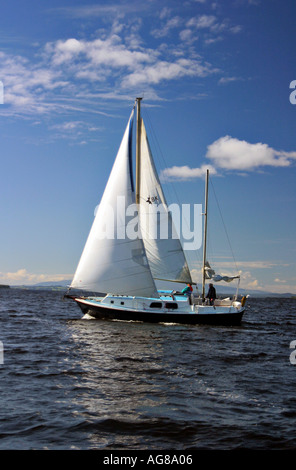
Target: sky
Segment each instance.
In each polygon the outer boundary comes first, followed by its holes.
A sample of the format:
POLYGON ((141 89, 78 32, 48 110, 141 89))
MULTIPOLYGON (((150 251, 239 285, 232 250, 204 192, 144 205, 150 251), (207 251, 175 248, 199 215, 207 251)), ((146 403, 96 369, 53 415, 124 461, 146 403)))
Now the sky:
MULTIPOLYGON (((296 112, 295 19, 296 7, 295 0, 141 0, 134 1, 13 0, 1 3, 0 28, 0 93, 1 179, 0 283, 15 285, 72 279, 94 217, 94 211, 101 197, 136 97, 143 96, 143 117, 148 121, 157 155, 156 162, 169 202, 174 202, 174 194, 180 204, 203 204, 205 167, 210 169, 209 220, 209 256, 216 272, 233 275, 233 258, 240 274, 242 288, 278 293, 296 292, 296 220, 295 216, 296 112)), ((201 250, 187 253, 192 273, 199 282, 201 250)))

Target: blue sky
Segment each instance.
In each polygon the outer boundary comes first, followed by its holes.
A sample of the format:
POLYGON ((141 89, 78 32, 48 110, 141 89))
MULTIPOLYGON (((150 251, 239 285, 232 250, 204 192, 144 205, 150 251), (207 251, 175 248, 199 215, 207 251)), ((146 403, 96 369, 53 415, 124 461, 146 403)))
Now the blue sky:
MULTIPOLYGON (((211 168, 211 179, 244 288, 296 293, 295 242, 296 105, 290 102, 290 83, 296 79, 295 54, 295 0, 194 0, 85 1, 12 0, 1 4, 0 27, 0 78, 4 87, 4 102, 0 106, 1 158, 1 182, 0 283, 28 284, 51 280, 70 279, 74 272, 91 225, 95 207, 100 199, 136 96, 144 96, 143 113, 152 124, 156 147, 161 149, 155 162, 164 180, 164 190, 177 195, 181 203, 203 203, 203 173, 206 166, 211 168)), ((219 212, 210 198, 211 214, 209 252, 218 271, 229 274, 233 271, 232 254, 226 248, 219 212)), ((193 274, 200 275, 193 253, 188 253, 193 274)))

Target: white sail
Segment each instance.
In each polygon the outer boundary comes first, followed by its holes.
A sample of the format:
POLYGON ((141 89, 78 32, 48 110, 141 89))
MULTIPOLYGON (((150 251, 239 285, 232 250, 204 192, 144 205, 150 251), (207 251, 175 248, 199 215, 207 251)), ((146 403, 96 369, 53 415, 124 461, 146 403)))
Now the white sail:
POLYGON ((239 279, 240 277, 240 275, 233 276, 229 276, 216 274, 214 270, 211 267, 208 261, 206 261, 205 266, 205 278, 207 279, 211 279, 215 282, 219 282, 221 281, 228 282, 228 283, 234 280, 235 279, 239 279))
POLYGON ((75 274, 71 287, 90 291, 135 296, 158 297, 157 290, 148 264, 142 238, 130 239, 125 234, 126 208, 135 203, 135 199, 131 169, 131 141, 133 113, 132 113, 123 138, 105 190, 75 274))
POLYGON ((141 143, 140 184, 140 222, 142 235, 151 271, 154 279, 167 280, 188 283, 192 283, 190 272, 185 258, 181 243, 174 226, 171 213, 169 211, 154 164, 144 124, 142 119, 141 128, 141 143))

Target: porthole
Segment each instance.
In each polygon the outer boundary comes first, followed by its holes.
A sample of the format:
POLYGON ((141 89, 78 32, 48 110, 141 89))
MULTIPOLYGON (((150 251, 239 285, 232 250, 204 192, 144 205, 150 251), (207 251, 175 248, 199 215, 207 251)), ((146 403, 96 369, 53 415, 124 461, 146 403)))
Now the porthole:
POLYGON ((178 308, 178 304, 177 303, 169 302, 171 303, 166 303, 165 306, 165 308, 172 309, 176 309, 178 308))
POLYGON ((150 304, 150 308, 162 308, 162 303, 160 302, 153 302, 150 304))

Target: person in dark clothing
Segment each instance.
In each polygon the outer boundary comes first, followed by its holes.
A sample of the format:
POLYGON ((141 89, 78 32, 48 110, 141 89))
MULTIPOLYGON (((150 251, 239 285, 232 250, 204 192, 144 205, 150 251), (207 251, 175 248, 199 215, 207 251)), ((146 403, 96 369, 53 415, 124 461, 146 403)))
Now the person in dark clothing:
POLYGON ((207 298, 209 298, 210 305, 214 305, 214 301, 216 298, 216 291, 213 285, 214 284, 209 284, 209 288, 208 293, 206 297, 207 298))

